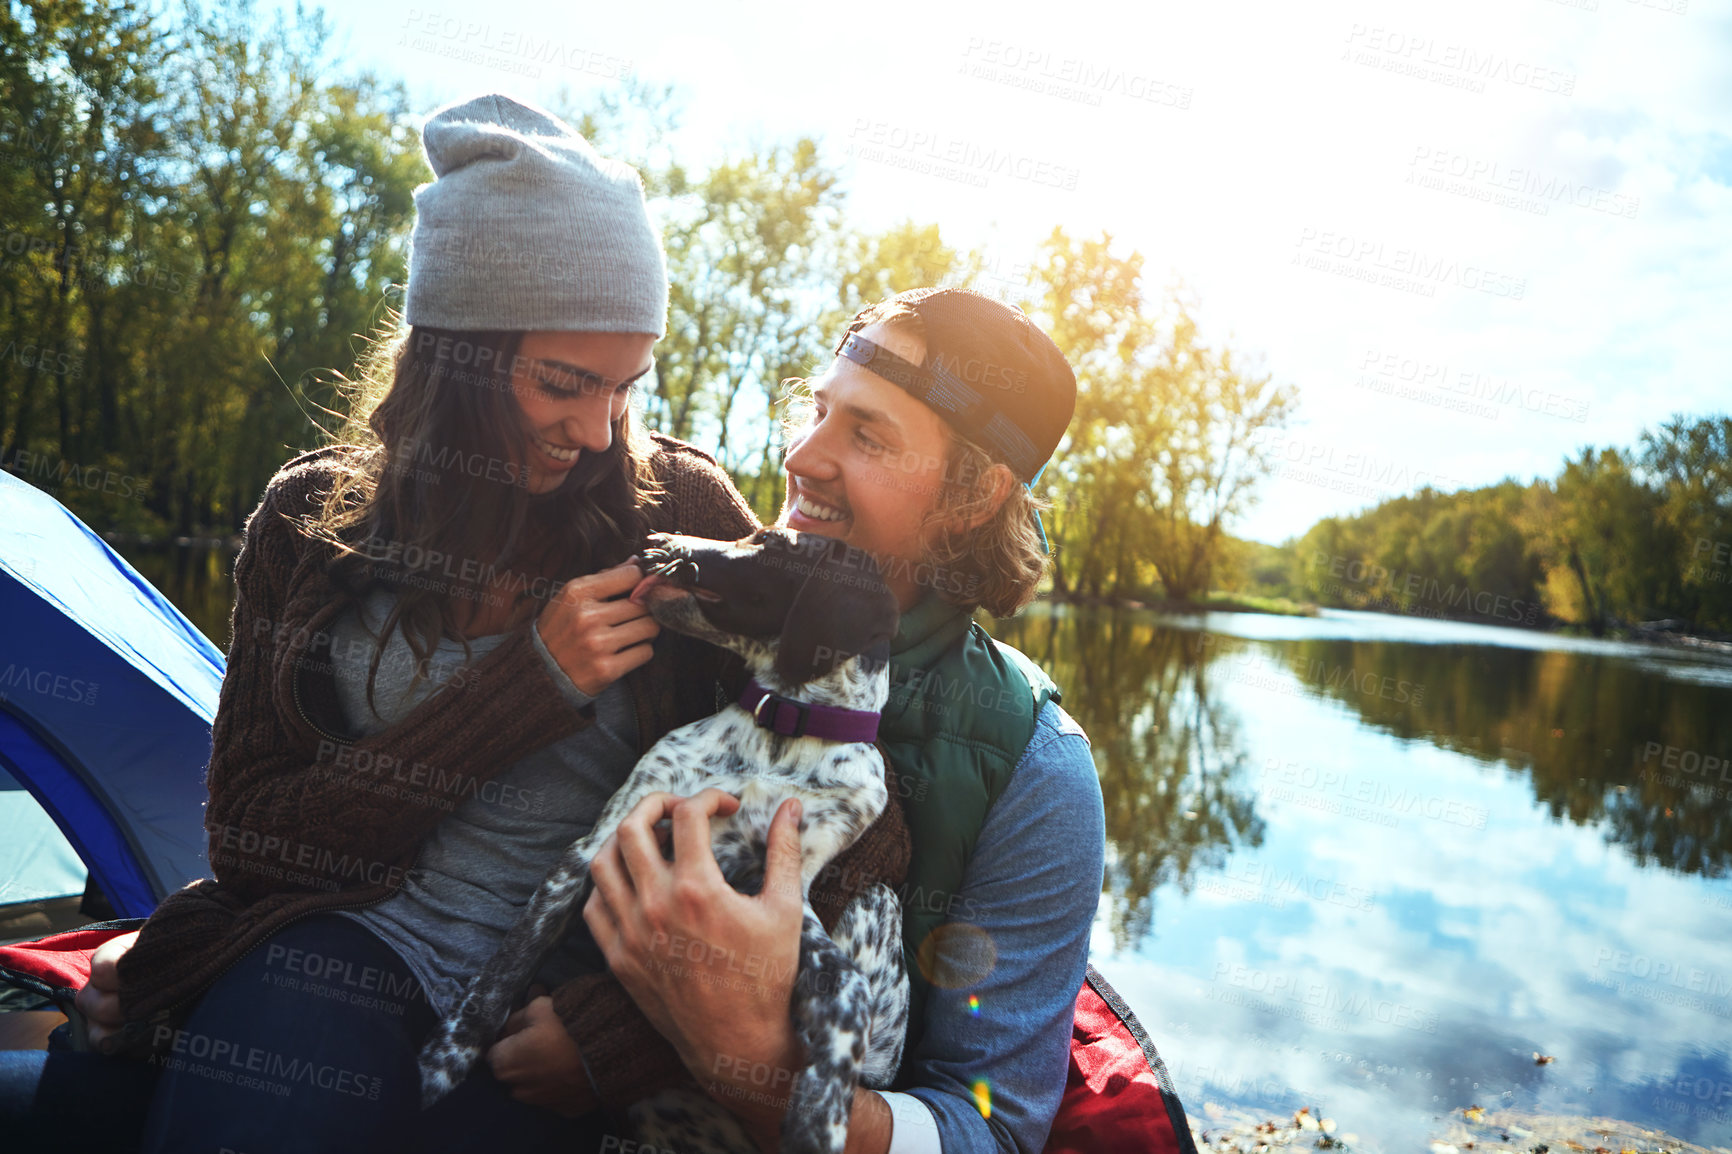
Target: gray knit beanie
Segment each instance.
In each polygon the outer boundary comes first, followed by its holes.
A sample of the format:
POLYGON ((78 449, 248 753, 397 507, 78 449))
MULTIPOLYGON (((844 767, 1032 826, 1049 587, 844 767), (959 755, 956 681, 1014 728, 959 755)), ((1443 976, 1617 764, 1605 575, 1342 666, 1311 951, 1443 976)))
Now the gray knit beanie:
POLYGON ((623 332, 665 335, 668 289, 664 254, 646 211, 641 178, 631 166, 601 158, 582 136, 550 113, 496 92, 436 110, 423 126, 423 146, 436 179, 415 189, 416 221, 412 236, 404 319, 410 325, 479 330, 623 332))

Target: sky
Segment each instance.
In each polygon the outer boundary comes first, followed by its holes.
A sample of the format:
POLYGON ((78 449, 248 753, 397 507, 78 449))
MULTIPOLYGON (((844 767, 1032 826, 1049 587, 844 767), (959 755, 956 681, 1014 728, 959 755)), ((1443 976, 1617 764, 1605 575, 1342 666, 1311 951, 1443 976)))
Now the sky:
POLYGON ((1732 270, 1732 0, 1496 0, 1170 4, 881 3, 847 9, 738 0, 602 6, 525 1, 386 3, 327 7, 341 61, 405 79, 418 113, 491 89, 547 104, 565 87, 579 102, 632 76, 678 86, 685 112, 676 148, 689 161, 811 134, 845 175, 851 224, 878 229, 906 218, 939 224, 947 241, 988 251, 986 291, 1015 294, 1036 244, 1056 226, 1142 253, 1152 296, 1181 283, 1198 302, 1204 331, 1301 396, 1294 423, 1267 440, 1278 467, 1233 531, 1269 543, 1426 484, 1445 490, 1553 474, 1585 445, 1632 445, 1640 431, 1673 416, 1731 410, 1732 270))

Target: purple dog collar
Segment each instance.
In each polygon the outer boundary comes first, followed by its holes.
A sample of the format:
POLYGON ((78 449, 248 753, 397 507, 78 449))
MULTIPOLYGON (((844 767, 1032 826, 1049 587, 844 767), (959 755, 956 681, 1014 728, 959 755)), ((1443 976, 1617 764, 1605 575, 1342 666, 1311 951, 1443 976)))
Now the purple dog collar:
POLYGON ((852 710, 834 706, 801 702, 776 694, 752 679, 737 703, 750 714, 758 726, 785 736, 811 736, 841 742, 871 742, 876 739, 880 718, 877 711, 852 710))

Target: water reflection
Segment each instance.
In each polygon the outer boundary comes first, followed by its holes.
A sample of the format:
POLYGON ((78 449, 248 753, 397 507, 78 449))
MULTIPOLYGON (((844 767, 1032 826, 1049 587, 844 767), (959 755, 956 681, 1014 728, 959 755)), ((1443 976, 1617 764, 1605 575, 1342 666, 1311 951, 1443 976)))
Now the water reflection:
POLYGON ((227 653, 234 592, 232 573, 236 549, 200 544, 149 543, 111 541, 110 546, 162 593, 217 647, 227 653))
POLYGON ((1289 664, 1301 682, 1325 697, 1348 704, 1364 723, 1400 738, 1417 738, 1525 773, 1535 798, 1556 819, 1598 827, 1639 864, 1722 878, 1732 863, 1732 695, 1722 688, 1680 678, 1664 678, 1622 656, 1470 646, 1321 640, 1288 643, 1289 664), (1415 689, 1400 701, 1402 684, 1415 689))
POLYGON ((1238 718, 1222 708, 1209 692, 1208 666, 1215 654, 1198 644, 1196 636, 1123 614, 1100 617, 1060 609, 1000 623, 996 633, 1038 662, 1062 686, 1064 704, 1089 734, 1102 786, 1108 842, 1107 887, 1118 896, 1109 916, 1117 948, 1132 948, 1148 934, 1156 889, 1169 883, 1188 893, 1200 871, 1220 871, 1232 846, 1260 846, 1264 827, 1256 812, 1238 718))
POLYGON ((1051 668, 1093 742, 1108 812, 1110 933, 1096 939, 1096 961, 1147 1019, 1193 1112, 1209 1104, 1274 1112, 1319 1105, 1358 1132, 1362 1149, 1418 1149, 1472 1105, 1571 1117, 1612 1116, 1712 1143, 1732 1140, 1732 884, 1728 883, 1732 702, 1725 667, 1602 642, 1592 647, 1539 635, 1356 615, 1354 620, 1290 621, 1222 615, 1196 619, 1040 607, 993 630, 1051 668))
POLYGON ((1101 775, 1114 868, 1108 888, 1136 911, 1123 917, 1121 945, 1135 942, 1148 925, 1150 896, 1161 884, 1176 883, 1186 892, 1198 869, 1219 869, 1230 846, 1260 846, 1264 828, 1247 781, 1242 721, 1211 694, 1211 684, 1225 680, 1275 690, 1287 675, 1318 697, 1342 703, 1364 724, 1402 740, 1420 740, 1525 773, 1536 799, 1557 819, 1599 827, 1640 864, 1724 878, 1732 864, 1732 697, 1719 685, 1659 676, 1632 646, 1628 655, 1330 638, 1261 642, 1159 622, 1153 615, 1039 607, 1020 618, 995 623, 994 633, 1040 662, 1065 690, 1065 705, 1089 733, 1101 775))

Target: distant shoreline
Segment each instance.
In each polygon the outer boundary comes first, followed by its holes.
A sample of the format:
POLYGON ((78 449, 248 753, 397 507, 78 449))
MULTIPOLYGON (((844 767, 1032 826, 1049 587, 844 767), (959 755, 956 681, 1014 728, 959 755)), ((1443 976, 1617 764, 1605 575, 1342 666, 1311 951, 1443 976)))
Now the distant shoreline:
POLYGON ((1157 597, 1136 598, 1111 595, 1095 596, 1076 594, 1056 596, 1049 591, 1037 598, 1050 603, 1109 608, 1119 608, 1185 614, 1208 612, 1228 612, 1261 613, 1276 616, 1317 617, 1319 608, 1316 604, 1294 602, 1284 598, 1269 598, 1252 595, 1218 594, 1205 601, 1175 600, 1157 597))
POLYGON ((1060 597, 1048 592, 1037 598, 1050 603, 1116 609, 1143 610, 1180 615, 1195 615, 1208 612, 1256 613, 1274 616, 1317 618, 1325 607, 1402 619, 1452 622, 1462 624, 1489 624, 1543 634, 1633 643, 1671 650, 1681 650, 1732 659, 1732 635, 1685 628, 1683 623, 1669 620, 1643 623, 1612 631, 1598 638, 1580 627, 1561 624, 1553 620, 1529 624, 1519 621, 1488 621, 1479 616, 1450 616, 1393 612, 1382 609, 1300 603, 1281 598, 1219 594, 1205 601, 1072 594, 1060 597))

